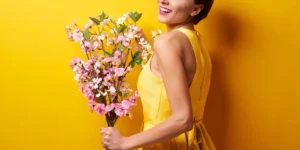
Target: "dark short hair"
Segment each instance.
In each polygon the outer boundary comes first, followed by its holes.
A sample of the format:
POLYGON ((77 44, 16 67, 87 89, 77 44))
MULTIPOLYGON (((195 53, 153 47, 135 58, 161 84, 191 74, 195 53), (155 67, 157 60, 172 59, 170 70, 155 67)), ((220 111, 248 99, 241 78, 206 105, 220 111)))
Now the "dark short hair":
POLYGON ((204 7, 198 15, 194 16, 193 21, 194 24, 198 24, 201 20, 205 19, 210 11, 211 8, 213 4, 214 0, 194 0, 194 3, 197 4, 202 4, 204 7))

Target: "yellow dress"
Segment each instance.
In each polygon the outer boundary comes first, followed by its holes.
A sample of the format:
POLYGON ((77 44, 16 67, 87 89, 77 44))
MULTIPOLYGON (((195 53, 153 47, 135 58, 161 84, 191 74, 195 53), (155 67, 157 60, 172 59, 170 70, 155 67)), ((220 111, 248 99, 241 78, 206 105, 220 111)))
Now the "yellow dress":
MULTIPOLYGON (((192 130, 188 132, 182 134, 177 137, 165 142, 160 143, 139 149, 140 150, 216 150, 202 122, 204 109, 209 89, 211 74, 211 63, 209 55, 205 47, 204 47, 198 32, 182 28, 176 30, 178 30, 184 33, 189 39, 194 50, 197 66, 193 81, 189 89, 192 105, 194 120, 194 126, 192 130)), ((150 129, 167 119, 171 114, 171 109, 169 105, 167 94, 162 79, 153 74, 150 68, 151 57, 143 69, 139 76, 138 83, 137 87, 139 92, 142 103, 144 119, 142 130, 143 131, 150 129)))

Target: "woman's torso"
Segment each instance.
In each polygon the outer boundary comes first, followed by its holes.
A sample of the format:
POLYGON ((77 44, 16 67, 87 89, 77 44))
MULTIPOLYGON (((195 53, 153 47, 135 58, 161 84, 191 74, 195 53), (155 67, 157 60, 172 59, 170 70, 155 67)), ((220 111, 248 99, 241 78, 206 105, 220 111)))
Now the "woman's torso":
MULTIPOLYGON (((194 31, 182 28, 176 29, 185 34, 189 41, 192 48, 194 52, 196 67, 189 89, 191 100, 192 107, 193 111, 194 125, 195 123, 193 130, 178 137, 169 141, 152 146, 147 148, 160 150, 175 149, 174 146, 176 146, 176 149, 195 149, 195 141, 196 143, 200 140, 197 134, 204 134, 202 133, 196 133, 197 128, 199 127, 198 132, 203 132, 200 126, 202 123, 205 104, 209 89, 211 74, 211 61, 208 52, 204 46, 200 37, 195 30, 194 31)), ((171 110, 168 99, 164 84, 162 79, 153 73, 151 69, 151 65, 152 57, 151 57, 140 74, 138 81, 138 90, 141 98, 143 109, 144 121, 143 126, 143 130, 147 130, 162 122, 168 118, 171 114, 171 110)))

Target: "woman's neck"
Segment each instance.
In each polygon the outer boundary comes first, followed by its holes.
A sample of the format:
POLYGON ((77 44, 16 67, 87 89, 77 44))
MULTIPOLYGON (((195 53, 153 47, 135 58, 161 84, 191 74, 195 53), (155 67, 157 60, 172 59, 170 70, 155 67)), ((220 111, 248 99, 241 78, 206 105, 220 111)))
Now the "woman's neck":
POLYGON ((191 30, 195 30, 194 27, 195 26, 191 23, 187 23, 189 24, 175 24, 167 25, 169 24, 166 25, 167 29, 167 32, 170 32, 176 29, 181 28, 185 28, 191 30))

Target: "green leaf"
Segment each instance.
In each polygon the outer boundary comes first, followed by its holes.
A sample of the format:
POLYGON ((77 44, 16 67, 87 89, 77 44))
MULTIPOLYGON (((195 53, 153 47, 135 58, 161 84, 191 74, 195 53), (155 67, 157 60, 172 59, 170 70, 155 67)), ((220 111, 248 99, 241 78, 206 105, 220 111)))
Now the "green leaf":
POLYGON ((141 58, 142 59, 135 60, 135 63, 140 65, 142 63, 143 59, 141 58))
POLYGON ((142 13, 135 12, 131 12, 130 14, 129 12, 129 16, 135 23, 138 22, 142 15, 142 13))
POLYGON ((132 12, 131 12, 127 15, 133 20, 134 20, 134 16, 132 12))
POLYGON ((118 34, 123 32, 127 27, 124 25, 122 25, 118 28, 117 29, 118 34))
POLYGON ((105 54, 110 55, 108 56, 113 57, 113 54, 109 53, 110 52, 105 51, 105 54))
POLYGON ((135 22, 138 22, 142 15, 142 13, 138 14, 137 13, 136 20, 135 22))
POLYGON ((100 23, 100 22, 97 18, 91 17, 90 18, 95 24, 99 25, 100 23))
POLYGON ((133 69, 135 65, 135 61, 131 61, 131 66, 133 69))
POLYGON ((134 60, 135 59, 140 55, 140 51, 136 51, 132 59, 134 60))
POLYGON ((113 25, 114 23, 114 27, 117 27, 117 22, 113 20, 112 21, 113 25))
POLYGON ((86 41, 89 41, 90 39, 90 33, 88 29, 87 29, 83 32, 83 36, 86 41))
POLYGON ((125 93, 124 96, 125 97, 129 96, 129 93, 125 93))
POLYGON ((106 15, 103 11, 99 17, 100 17, 100 23, 105 19, 106 15))
POLYGON ((119 50, 123 51, 127 48, 125 46, 120 43, 119 42, 118 48, 119 50))
POLYGON ((121 95, 123 95, 121 91, 118 90, 116 91, 119 96, 122 97, 124 97, 121 95))

